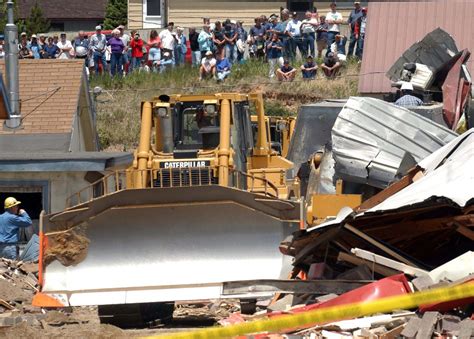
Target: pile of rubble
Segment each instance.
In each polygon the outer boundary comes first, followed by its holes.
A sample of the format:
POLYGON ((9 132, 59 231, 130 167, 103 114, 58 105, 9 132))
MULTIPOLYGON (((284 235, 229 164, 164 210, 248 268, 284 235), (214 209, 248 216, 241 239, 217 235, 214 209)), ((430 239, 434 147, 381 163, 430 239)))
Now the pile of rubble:
POLYGON ((100 324, 97 314, 97 308, 93 307, 75 308, 76 309, 66 308, 59 310, 39 308, 31 305, 32 300, 38 289, 38 263, 17 261, 0 258, 0 336, 10 338, 27 337, 31 338, 85 336, 109 337, 110 338, 123 335, 121 330, 113 326, 100 324))
MULTIPOLYGON (((336 216, 323 221, 314 217, 312 226, 293 234, 281 243, 280 250, 293 258, 292 279, 315 283, 325 287, 326 295, 296 289, 293 293, 282 294, 268 305, 267 309, 250 316, 235 314, 219 323, 226 325, 356 303, 364 303, 387 297, 408 295, 417 291, 474 283, 474 137, 474 128, 460 135, 415 113, 372 98, 349 98, 334 124, 329 156, 334 160, 326 166, 323 161, 313 164, 306 185, 307 196, 321 197, 321 186, 327 191, 326 199, 331 196, 344 201, 345 194, 360 194, 361 204, 353 208, 343 207, 336 216), (344 192, 335 192, 336 178, 349 188, 344 192), (362 285, 349 291, 345 288, 358 282, 362 285)), ((461 300, 424 305, 408 310, 398 310, 395 304, 393 314, 382 314, 361 318, 317 325, 307 328, 288 329, 282 332, 312 338, 393 338, 397 337, 418 338, 444 337, 469 338, 474 334, 474 297, 461 300)))

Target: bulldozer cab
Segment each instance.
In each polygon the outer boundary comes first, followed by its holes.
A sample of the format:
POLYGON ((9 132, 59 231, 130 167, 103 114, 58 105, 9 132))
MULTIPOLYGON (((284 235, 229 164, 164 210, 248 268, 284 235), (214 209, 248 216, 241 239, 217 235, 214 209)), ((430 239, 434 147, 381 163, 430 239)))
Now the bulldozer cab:
MULTIPOLYGON (((172 181, 188 184, 199 184, 195 178, 202 175, 202 171, 206 172, 204 176, 213 183, 218 183, 223 186, 232 186, 246 190, 246 181, 241 174, 247 170, 247 158, 251 156, 254 145, 252 134, 248 95, 230 94, 161 96, 151 101, 153 122, 149 125, 154 134, 154 142, 148 146, 147 141, 152 139, 147 137, 141 145, 142 151, 137 152, 137 158, 147 153, 148 160, 145 168, 170 170, 163 173, 154 172, 155 179, 163 175, 173 177, 172 181)), ((149 115, 142 114, 142 135, 147 128, 146 123, 149 115)), ((139 168, 139 160, 137 160, 134 168, 139 168)), ((158 185, 162 183, 155 180, 158 185)))

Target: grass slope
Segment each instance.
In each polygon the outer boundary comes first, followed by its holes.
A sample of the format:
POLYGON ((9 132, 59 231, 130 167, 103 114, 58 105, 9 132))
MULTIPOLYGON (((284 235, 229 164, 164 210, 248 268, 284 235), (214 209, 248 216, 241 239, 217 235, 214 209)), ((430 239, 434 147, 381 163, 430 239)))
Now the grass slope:
POLYGON ((326 80, 318 70, 318 79, 311 81, 303 81, 299 75, 293 83, 280 83, 273 79, 268 78, 268 65, 258 61, 250 61, 234 68, 231 75, 224 83, 218 83, 214 80, 198 81, 198 70, 189 66, 177 68, 161 74, 135 73, 121 79, 114 79, 107 76, 91 77, 91 88, 98 86, 103 89, 102 93, 96 97, 97 125, 102 149, 132 151, 136 146, 139 138, 140 114, 140 102, 162 94, 191 93, 240 92, 246 93, 257 90, 264 92, 266 110, 268 115, 294 115, 301 104, 309 103, 331 98, 346 98, 357 93, 359 67, 357 63, 351 62, 343 70, 339 78, 332 80, 326 80))

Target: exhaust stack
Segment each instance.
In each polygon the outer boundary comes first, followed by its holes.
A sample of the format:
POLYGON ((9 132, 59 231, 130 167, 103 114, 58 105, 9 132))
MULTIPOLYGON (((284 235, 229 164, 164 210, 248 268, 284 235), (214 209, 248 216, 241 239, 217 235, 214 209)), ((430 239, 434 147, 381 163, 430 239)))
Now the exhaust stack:
POLYGON ((18 64, 18 29, 14 22, 14 12, 13 7, 14 5, 13 0, 8 0, 7 5, 7 23, 5 27, 5 62, 6 84, 11 111, 10 118, 5 121, 6 128, 14 129, 19 128, 21 124, 21 118, 19 100, 19 87, 18 64))

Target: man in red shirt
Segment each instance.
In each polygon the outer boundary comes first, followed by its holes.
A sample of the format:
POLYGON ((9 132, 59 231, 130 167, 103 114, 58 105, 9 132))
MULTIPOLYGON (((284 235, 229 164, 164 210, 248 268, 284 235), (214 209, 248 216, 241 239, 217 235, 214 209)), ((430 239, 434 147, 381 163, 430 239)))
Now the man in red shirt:
POLYGON ((138 70, 140 67, 142 59, 144 54, 143 51, 144 43, 140 36, 140 35, 137 31, 133 36, 133 38, 130 43, 130 46, 132 53, 131 52, 132 57, 132 70, 138 70))

